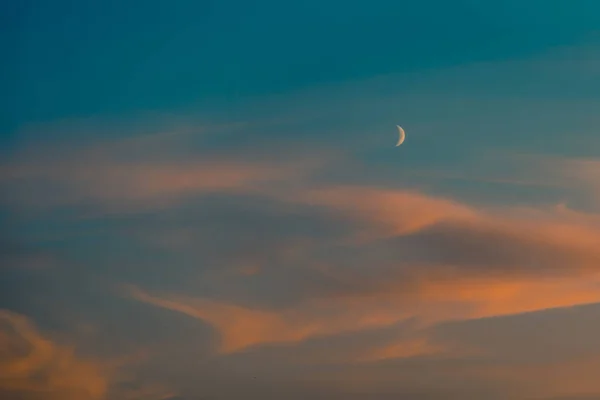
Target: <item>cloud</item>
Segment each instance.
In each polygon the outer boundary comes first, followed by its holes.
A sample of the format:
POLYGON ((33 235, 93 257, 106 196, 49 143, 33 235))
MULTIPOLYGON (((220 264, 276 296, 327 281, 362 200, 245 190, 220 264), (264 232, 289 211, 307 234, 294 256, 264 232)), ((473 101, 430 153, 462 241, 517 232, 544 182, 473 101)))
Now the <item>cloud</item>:
MULTIPOLYGON (((440 178, 461 179, 488 182, 503 181, 509 184, 518 184, 532 187, 545 188, 543 192, 543 201, 548 201, 548 198, 558 198, 563 203, 568 202, 584 209, 598 211, 600 196, 600 160, 596 155, 588 156, 569 157, 556 154, 522 153, 491 152, 484 157, 474 160, 476 164, 462 166, 462 173, 453 175, 445 173, 437 174, 440 178), (479 178, 473 172, 477 171, 479 178), (490 163, 491 158, 494 162, 490 163)), ((580 153, 588 153, 588 149, 597 147, 596 143, 590 143, 580 153)), ((591 135, 593 139, 597 140, 597 135, 591 135)), ((430 176, 436 176, 436 172, 431 172, 430 176)))
MULTIPOLYGON (((268 344, 290 344, 299 343, 312 338, 391 327, 401 322, 416 318, 429 325, 451 320, 462 320, 537 311, 557 307, 566 307, 600 301, 600 295, 597 289, 585 288, 585 284, 556 281, 544 284, 513 279, 505 282, 494 280, 471 280, 456 278, 443 283, 425 282, 408 290, 414 293, 407 295, 384 291, 369 297, 343 298, 308 301, 296 307, 277 311, 252 308, 200 298, 192 298, 166 294, 155 296, 136 290, 129 294, 135 299, 184 314, 204 321, 216 329, 220 337, 219 352, 232 353, 254 346, 268 344)), ((429 354, 442 350, 434 345, 430 346, 419 338, 415 341, 402 342, 374 350, 373 354, 360 357, 373 360, 429 354)), ((403 291, 401 285, 396 292, 403 291)))
MULTIPOLYGON (((600 302, 600 226, 562 208, 532 211, 525 209, 485 209, 414 192, 381 190, 357 187, 343 187, 293 194, 294 201, 324 207, 358 222, 352 235, 367 232, 367 240, 331 245, 333 250, 307 260, 301 268, 313 271, 317 283, 320 277, 331 283, 315 292, 305 281, 305 294, 294 303, 279 308, 257 307, 231 301, 163 292, 150 293, 138 288, 130 288, 129 295, 138 300, 176 311, 204 321, 215 328, 220 337, 220 352, 230 353, 259 345, 282 343, 299 343, 312 338, 386 328, 413 318, 426 327, 450 320, 463 320, 516 314, 600 302)), ((427 353, 433 349, 419 339, 415 342, 379 349, 371 355, 372 359, 427 353)), ((294 290, 298 284, 291 273, 276 284, 294 290)), ((262 273, 257 279, 269 279, 269 273, 262 273)))
POLYGON ((237 194, 261 192, 266 184, 284 184, 290 179, 297 180, 319 167, 325 160, 324 155, 296 156, 283 160, 279 157, 270 156, 261 161, 256 161, 256 154, 225 153, 217 148, 212 152, 187 143, 189 137, 173 134, 140 135, 135 137, 109 141, 95 141, 87 144, 72 143, 64 148, 50 144, 45 148, 32 146, 14 154, 11 162, 0 165, 0 184, 6 188, 4 199, 17 208, 91 205, 101 209, 128 211, 169 206, 191 196, 209 193, 222 193, 237 194))
POLYGON ((393 359, 400 359, 428 355, 437 355, 446 353, 448 349, 440 344, 433 343, 428 339, 424 337, 414 338, 415 339, 398 340, 393 343, 372 349, 364 355, 359 356, 359 360, 365 362, 372 362, 393 359))
POLYGON ((312 337, 377 327, 384 327, 400 320, 401 316, 394 314, 390 315, 371 309, 368 314, 362 310, 356 313, 339 312, 339 304, 328 310, 324 304, 309 305, 304 308, 275 311, 252 309, 239 305, 231 304, 203 299, 172 296, 154 296, 134 287, 130 287, 126 290, 128 295, 138 300, 203 320, 216 328, 221 336, 218 350, 222 353, 232 353, 255 345, 275 343, 297 343, 312 337))
POLYGON ((303 196, 294 196, 295 200, 325 205, 331 209, 345 213, 347 217, 363 221, 376 238, 389 237, 409 239, 411 244, 426 247, 427 253, 437 255, 437 259, 425 260, 430 262, 466 267, 470 265, 485 267, 496 265, 506 268, 516 267, 525 273, 536 265, 547 272, 557 269, 567 269, 595 268, 600 261, 600 220, 598 215, 573 212, 563 206, 556 209, 494 208, 476 208, 447 199, 434 197, 415 192, 399 190, 395 191, 356 187, 334 187, 329 189, 309 191, 303 196))
POLYGON ((564 180, 579 186, 582 189, 587 190, 592 194, 597 206, 600 204, 600 159, 595 158, 579 159, 562 159, 560 162, 560 169, 564 180))
POLYGON ((47 399, 68 400, 104 400, 108 385, 106 374, 102 367, 93 362, 81 359, 76 356, 71 348, 61 346, 42 336, 31 322, 25 317, 6 310, 0 310, 0 337, 2 353, 0 359, 0 394, 5 398, 17 398, 25 400, 47 399))
POLYGON ((353 215, 359 219, 366 219, 369 224, 376 224, 379 232, 389 236, 404 235, 419 231, 426 227, 437 223, 444 219, 453 219, 457 218, 466 219, 475 217, 475 213, 467 207, 449 200, 435 198, 411 191, 381 190, 357 186, 343 186, 341 187, 329 187, 322 189, 313 189, 294 194, 287 199, 291 201, 299 201, 311 204, 321 205, 353 215))
POLYGON ((83 358, 77 355, 74 347, 58 343, 43 335, 28 317, 5 309, 0 309, 0 397, 4 399, 38 400, 164 400, 175 396, 174 392, 155 380, 150 384, 132 368, 141 361, 139 356, 124 356, 114 359, 83 358))
POLYGON ((283 315, 273 312, 249 309, 241 306, 216 302, 204 299, 193 299, 161 298, 150 295, 136 288, 131 288, 130 295, 138 300, 185 314, 192 317, 204 320, 217 328, 222 336, 219 350, 224 353, 234 352, 256 344, 265 343, 274 343, 297 342, 311 336, 315 331, 319 331, 320 327, 315 323, 307 323, 301 320, 301 315, 283 315))
POLYGON ((121 206, 146 207, 161 207, 170 205, 186 196, 203 193, 220 192, 240 193, 251 192, 265 182, 280 181, 291 175, 289 169, 265 165, 254 165, 239 163, 222 163, 214 161, 203 162, 151 164, 141 163, 104 163, 79 165, 75 163, 66 163, 62 165, 27 167, 12 171, 12 182, 25 179, 28 184, 19 188, 20 198, 26 203, 41 203, 47 205, 74 204, 90 202, 101 207, 121 206), (53 190, 61 190, 52 195, 45 195, 53 190))

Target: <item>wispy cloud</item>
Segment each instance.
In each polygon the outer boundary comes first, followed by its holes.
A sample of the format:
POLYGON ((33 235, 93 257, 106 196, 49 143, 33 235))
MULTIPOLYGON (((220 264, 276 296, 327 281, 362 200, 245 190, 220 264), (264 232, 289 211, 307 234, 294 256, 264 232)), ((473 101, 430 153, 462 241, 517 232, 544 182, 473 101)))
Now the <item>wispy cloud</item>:
POLYGON ((0 393, 7 398, 34 399, 81 400, 99 400, 104 399, 108 389, 107 372, 97 363, 78 358, 69 347, 61 346, 42 336, 26 317, 4 310, 0 310, 1 336, 2 357, 0 357, 0 393))
MULTIPOLYGON (((342 266, 343 248, 324 259, 313 260, 316 264, 325 263, 333 267, 321 271, 334 281, 345 282, 343 290, 315 293, 309 290, 301 302, 282 310, 256 309, 240 304, 172 294, 151 294, 136 288, 128 293, 136 299, 201 319, 216 328, 221 338, 220 352, 230 353, 252 346, 271 343, 296 343, 315 337, 388 327, 413 317, 428 324, 446 321, 507 315, 600 302, 600 226, 586 222, 562 210, 548 210, 529 213, 525 210, 484 210, 449 200, 410 192, 379 191, 357 187, 308 192, 293 199, 328 207, 360 221, 357 232, 366 229, 372 239, 353 244, 353 253, 358 255, 351 265, 342 266), (383 251, 388 256, 382 261, 377 255, 383 251)), ((422 344, 411 349, 389 347, 379 354, 417 354, 431 350, 422 344)), ((292 280, 285 285, 296 285, 292 280)))
POLYGON ((560 169, 559 172, 563 180, 578 188, 579 190, 591 195, 595 209, 600 209, 600 158, 577 158, 575 159, 563 159, 559 161, 558 165, 560 169))
POLYGON ((5 199, 20 208, 89 205, 102 209, 131 211, 173 205, 191 196, 209 193, 224 193, 235 194, 259 192, 264 189, 264 184, 284 183, 301 179, 326 161, 323 154, 290 157, 283 161, 279 156, 258 162, 250 155, 213 153, 188 143, 189 138, 180 134, 166 134, 140 135, 127 139, 96 141, 64 148, 49 146, 45 149, 35 146, 15 155, 11 161, 0 167, 0 183, 6 190, 5 199))
POLYGON ((115 359, 102 359, 78 356, 74 346, 58 342, 40 332, 34 322, 25 316, 5 309, 0 309, 0 397, 9 399, 40 400, 163 400, 176 396, 174 392, 157 382, 150 384, 139 379, 134 369, 127 368, 138 362, 140 357, 123 356, 115 359))

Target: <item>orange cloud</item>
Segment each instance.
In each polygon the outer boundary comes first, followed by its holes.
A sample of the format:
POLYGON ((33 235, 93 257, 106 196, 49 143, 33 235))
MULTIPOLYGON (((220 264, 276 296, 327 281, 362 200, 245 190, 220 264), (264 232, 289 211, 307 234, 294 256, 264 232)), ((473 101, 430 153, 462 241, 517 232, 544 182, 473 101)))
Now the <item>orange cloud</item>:
POLYGON ((113 163, 101 164, 27 167, 11 172, 11 182, 29 181, 30 185, 21 190, 18 200, 28 204, 71 204, 90 202, 104 207, 149 206, 159 206, 170 205, 186 196, 204 193, 227 192, 240 193, 256 191, 262 183, 283 180, 293 175, 295 171, 293 167, 244 164, 240 163, 195 162, 193 163, 160 164, 132 163, 113 163), (35 183, 40 180, 46 183, 39 186, 35 183))
POLYGON ((10 195, 6 199, 21 207, 91 204, 97 207, 131 211, 139 208, 171 205, 187 196, 210 193, 260 193, 265 189, 264 184, 278 182, 285 185, 289 180, 298 180, 323 164, 326 158, 323 154, 289 157, 283 160, 279 157, 262 158, 258 161, 250 155, 217 155, 213 153, 199 152, 189 143, 190 135, 168 134, 144 135, 116 140, 98 141, 86 145, 50 146, 43 148, 33 146, 15 154, 11 162, 0 164, 0 183, 10 195))
POLYGON ((4 310, 0 310, 0 347, 1 351, 0 366, 0 397, 38 400, 99 400, 104 399, 107 392, 108 385, 105 373, 96 363, 77 358, 72 349, 58 345, 40 335, 36 329, 26 317, 4 310))
POLYGON ((401 319, 401 314, 390 315, 384 312, 377 314, 376 310, 372 310, 367 314, 358 314, 340 313, 337 306, 329 310, 324 304, 310 305, 306 308, 281 311, 256 310, 241 306, 203 299, 174 296, 159 297, 151 295, 139 289, 131 287, 127 289, 129 295, 138 300, 188 315, 205 321, 217 329, 221 336, 220 341, 219 351, 223 353, 231 353, 256 345, 274 343, 297 343, 312 337, 363 329, 371 327, 385 327, 401 319))
POLYGON ((119 359, 107 360, 84 359, 77 356, 73 348, 59 344, 42 335, 27 317, 7 310, 0 309, 0 398, 30 400, 164 400, 176 395, 158 382, 147 384, 132 370, 127 371, 121 368, 140 362, 140 356, 124 356, 119 359))
POLYGON ((309 191, 293 196, 292 200, 320 204, 364 222, 368 226, 364 229, 375 238, 394 236, 413 236, 438 241, 430 246, 434 250, 461 250, 464 261, 481 255, 480 265, 492 261, 494 255, 503 260, 525 263, 527 258, 534 262, 542 260, 554 264, 557 260, 565 268, 582 268, 588 266, 594 267, 600 264, 600 218, 596 215, 581 215, 567 210, 563 207, 557 210, 537 210, 533 212, 521 209, 511 210, 480 210, 448 199, 432 197, 409 191, 395 191, 356 187, 336 187, 327 189, 309 191), (481 254, 482 250, 492 252, 496 247, 496 254, 481 254), (545 251, 553 257, 543 257, 545 251))
MULTIPOLYGON (((400 285, 395 291, 385 289, 380 292, 365 296, 318 299, 310 299, 295 307, 281 310, 261 310, 204 299, 192 298, 174 295, 154 296, 137 289, 131 289, 130 295, 141 301, 182 313, 202 320, 214 327, 220 335, 219 352, 232 353, 257 345, 283 343, 298 343, 311 338, 390 327, 409 318, 416 318, 420 325, 429 326, 451 320, 461 320, 522 313, 553 308, 600 302, 600 292, 588 282, 584 284, 579 277, 568 281, 558 279, 547 282, 536 282, 513 278, 505 280, 495 280, 469 279, 457 277, 443 282, 423 281, 406 294, 400 285)), ((422 338, 386 346, 359 357, 363 360, 376 360, 388 358, 402 358, 442 351, 442 347, 428 342, 422 338)))
POLYGON ((585 275, 571 278, 539 279, 506 278, 502 279, 474 279, 457 277, 443 282, 432 282, 426 283, 421 286, 422 301, 439 306, 441 312, 444 304, 460 306, 457 311, 448 306, 449 311, 444 311, 438 314, 434 311, 425 319, 430 318, 434 321, 449 319, 468 319, 510 315, 556 308, 567 307, 600 302, 599 280, 590 280, 585 275))
MULTIPOLYGON (((448 200, 429 197, 418 193, 356 188, 335 188, 311 191, 293 198, 297 201, 320 204, 359 220, 369 233, 370 241, 352 245, 352 251, 365 255, 364 262, 385 262, 390 264, 384 267, 375 264, 361 269, 365 276, 352 276, 346 267, 335 267, 335 260, 319 260, 334 266, 327 270, 328 278, 344 283, 344 290, 308 295, 296 305, 276 310, 254 309, 238 304, 168 294, 157 296, 135 289, 130 294, 139 300, 186 314, 207 322, 219 332, 221 339, 220 351, 227 353, 262 344, 277 343, 296 343, 315 337, 389 327, 411 317, 426 325, 448 321, 516 314, 600 302, 600 227, 562 210, 530 212, 523 210, 480 210, 448 200), (387 247, 385 261, 377 256, 379 243, 376 238, 383 238, 387 247), (410 240, 411 247, 406 246, 394 253, 394 247, 398 240, 410 240), (422 249, 407 262, 402 259, 413 250, 412 246, 422 249)), ((375 359, 386 354, 411 354, 401 346, 397 349, 383 350, 375 359)))
POLYGON ((438 199, 411 191, 399 191, 349 186, 309 190, 294 194, 286 199, 289 201, 300 202, 325 206, 347 213, 356 218, 365 220, 372 224, 377 224, 379 235, 383 234, 389 236, 410 234, 442 221, 457 219, 468 220, 476 218, 477 214, 469 208, 455 202, 445 199, 438 199))
POLYGON ((418 356, 442 354, 447 351, 447 348, 439 344, 433 343, 428 339, 424 337, 420 337, 416 338, 397 341, 393 343, 372 349, 365 354, 359 357, 358 360, 364 362, 372 362, 393 359, 409 358, 418 356))

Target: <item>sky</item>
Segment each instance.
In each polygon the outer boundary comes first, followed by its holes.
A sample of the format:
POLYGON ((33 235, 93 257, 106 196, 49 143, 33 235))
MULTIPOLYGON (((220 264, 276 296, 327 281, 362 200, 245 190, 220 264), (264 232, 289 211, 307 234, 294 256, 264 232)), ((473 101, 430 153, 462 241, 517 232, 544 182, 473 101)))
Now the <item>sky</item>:
POLYGON ((432 400, 600 400, 600 108, 600 3, 596 0, 407 0, 201 1, 25 0, 0 4, 0 107, 0 360, 0 398, 20 400, 227 400, 231 399, 432 400), (396 148, 398 124, 406 130, 406 141, 396 148))

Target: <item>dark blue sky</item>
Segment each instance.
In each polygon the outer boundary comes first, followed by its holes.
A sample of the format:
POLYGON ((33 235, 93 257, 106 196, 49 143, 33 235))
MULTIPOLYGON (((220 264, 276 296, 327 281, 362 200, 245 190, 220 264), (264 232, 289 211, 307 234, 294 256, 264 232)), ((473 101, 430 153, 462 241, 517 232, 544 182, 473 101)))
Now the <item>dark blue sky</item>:
POLYGON ((595 33, 600 25, 600 4, 592 0, 475 1, 471 0, 367 1, 305 1, 292 3, 277 1, 100 1, 26 1, 2 3, 4 63, 1 85, 7 89, 2 97, 3 116, 0 131, 7 134, 25 123, 92 116, 117 115, 149 110, 169 111, 204 101, 229 102, 239 100, 240 96, 281 92, 332 82, 348 81, 382 74, 466 64, 476 61, 510 59, 546 50, 554 46, 575 43, 595 33))

